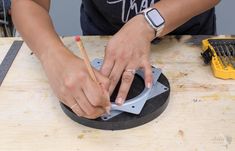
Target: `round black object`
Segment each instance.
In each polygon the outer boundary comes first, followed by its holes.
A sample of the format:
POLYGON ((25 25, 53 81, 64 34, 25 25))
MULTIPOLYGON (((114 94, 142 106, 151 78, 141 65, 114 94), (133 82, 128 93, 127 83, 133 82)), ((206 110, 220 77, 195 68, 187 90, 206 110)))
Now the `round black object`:
MULTIPOLYGON (((133 81, 134 81, 131 86, 126 99, 127 100, 137 97, 145 88, 145 84, 143 79, 138 75, 136 74, 133 81)), ((113 93, 110 98, 111 102, 115 102, 121 83, 121 80, 120 80, 115 89, 113 92, 113 93)))
MULTIPOLYGON (((122 113, 119 115, 108 120, 109 121, 104 121, 100 118, 98 118, 94 120, 86 119, 88 118, 79 117, 68 107, 62 103, 61 104, 62 109, 65 113, 68 116, 74 121, 86 126, 99 129, 108 130, 120 130, 127 129, 139 126, 151 121, 160 115, 166 108, 168 104, 168 99, 170 92, 170 85, 167 78, 162 74, 161 75, 158 80, 158 81, 164 85, 169 88, 168 91, 165 92, 153 98, 152 98, 146 102, 140 114, 138 115, 127 113, 122 113)), ((144 87, 144 82, 142 78, 135 74, 135 78, 133 83, 128 94, 127 99, 133 98, 135 97, 143 91, 144 87)), ((117 94, 120 83, 119 83, 116 88, 112 96, 111 95, 111 100, 115 100, 115 98, 117 94)))

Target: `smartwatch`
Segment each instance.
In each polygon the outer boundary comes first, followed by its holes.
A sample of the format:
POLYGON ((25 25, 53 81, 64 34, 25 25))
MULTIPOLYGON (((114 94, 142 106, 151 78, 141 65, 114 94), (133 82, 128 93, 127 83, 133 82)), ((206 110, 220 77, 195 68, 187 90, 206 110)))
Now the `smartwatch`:
POLYGON ((159 36, 162 31, 163 31, 165 23, 165 20, 160 13, 156 8, 148 8, 139 13, 142 14, 143 14, 145 18, 148 23, 155 31, 155 38, 159 36))

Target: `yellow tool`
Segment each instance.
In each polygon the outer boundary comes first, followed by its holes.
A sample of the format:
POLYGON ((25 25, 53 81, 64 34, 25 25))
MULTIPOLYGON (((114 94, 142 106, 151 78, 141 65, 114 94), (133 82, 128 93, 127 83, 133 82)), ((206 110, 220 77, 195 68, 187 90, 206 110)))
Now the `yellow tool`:
POLYGON ((209 39, 206 39, 202 41, 202 45, 203 53, 201 53, 205 63, 207 64, 211 63, 211 66, 215 77, 223 79, 235 79, 235 38, 213 38, 209 39))

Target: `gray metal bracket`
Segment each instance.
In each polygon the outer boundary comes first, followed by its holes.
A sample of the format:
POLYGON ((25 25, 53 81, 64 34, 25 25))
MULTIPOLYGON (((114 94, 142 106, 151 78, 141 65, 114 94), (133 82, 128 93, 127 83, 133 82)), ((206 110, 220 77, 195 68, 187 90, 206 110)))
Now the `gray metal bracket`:
MULTIPOLYGON (((153 85, 151 89, 146 88, 136 97, 129 100, 126 100, 124 104, 121 106, 118 105, 114 103, 111 103, 111 107, 110 114, 106 114, 101 117, 102 120, 106 121, 124 112, 130 113, 138 115, 142 110, 146 102, 152 98, 165 92, 168 91, 169 88, 158 82, 158 80, 161 74, 161 69, 153 67, 152 69, 153 75, 153 85)), ((103 63, 103 60, 101 59, 94 59, 91 63, 93 67, 97 69, 98 70, 100 69, 103 63)), ((140 77, 144 79, 144 71, 140 69, 136 71, 136 74, 140 76, 140 77)))

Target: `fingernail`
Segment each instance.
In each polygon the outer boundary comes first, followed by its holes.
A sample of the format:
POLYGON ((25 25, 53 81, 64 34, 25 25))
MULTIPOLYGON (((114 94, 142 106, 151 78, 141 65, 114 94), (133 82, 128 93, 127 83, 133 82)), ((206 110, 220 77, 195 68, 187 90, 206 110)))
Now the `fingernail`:
POLYGON ((149 81, 147 84, 147 88, 149 88, 149 90, 152 86, 152 85, 149 81))
POLYGON ((123 103, 123 99, 121 97, 117 99, 116 102, 118 105, 122 105, 123 103))

